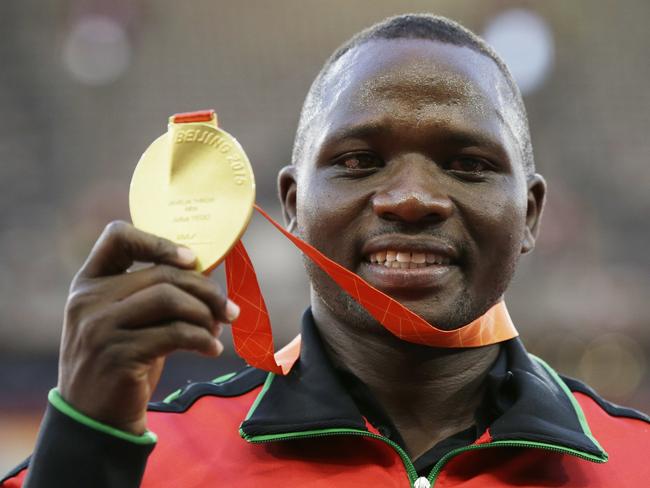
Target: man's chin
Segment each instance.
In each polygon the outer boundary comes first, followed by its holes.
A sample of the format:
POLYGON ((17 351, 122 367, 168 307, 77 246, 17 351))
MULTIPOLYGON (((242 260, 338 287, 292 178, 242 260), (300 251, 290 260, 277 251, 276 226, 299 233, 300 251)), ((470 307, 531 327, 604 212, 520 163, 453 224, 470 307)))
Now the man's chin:
MULTIPOLYGON (((412 295, 403 298, 397 294, 388 294, 394 299, 407 308, 421 317, 430 324, 442 330, 452 330, 468 324, 480 315, 472 312, 469 301, 466 296, 458 300, 451 299, 445 300, 438 296, 433 296, 429 293, 416 298, 412 295)), ((325 299, 323 295, 317 293, 320 297, 320 301, 325 303, 330 312, 340 320, 366 330, 385 330, 367 310, 346 293, 341 293, 334 298, 325 299)))
POLYGON ((468 299, 450 302, 446 300, 435 301, 431 300, 427 301, 412 301, 398 300, 401 304, 421 317, 428 323, 437 328, 443 330, 454 330, 470 323, 480 315, 473 312, 473 311, 468 299))
MULTIPOLYGON (((463 277, 460 269, 453 269, 433 279, 427 276, 408 276, 403 281, 398 277, 390 276, 385 281, 378 279, 376 273, 368 273, 368 269, 360 269, 357 274, 373 286, 397 301, 435 327, 444 330, 452 330, 470 323, 484 313, 489 306, 482 310, 477 309, 475 300, 471 297, 463 282, 463 277)), ((315 294, 311 300, 317 299, 339 320, 367 330, 383 328, 370 313, 324 274, 322 270, 308 262, 307 268, 315 294)))

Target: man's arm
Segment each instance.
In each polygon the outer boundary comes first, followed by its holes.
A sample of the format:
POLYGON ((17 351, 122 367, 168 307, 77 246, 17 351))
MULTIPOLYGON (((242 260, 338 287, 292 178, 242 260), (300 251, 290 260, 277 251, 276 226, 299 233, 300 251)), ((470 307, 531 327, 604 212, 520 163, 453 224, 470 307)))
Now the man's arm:
POLYGON ((23 472, 6 480, 0 486, 4 488, 23 486, 31 488, 50 486, 79 487, 139 487, 148 456, 155 446, 156 436, 146 429, 146 405, 158 382, 166 355, 178 349, 192 350, 216 357, 224 350, 218 339, 223 323, 235 320, 239 308, 228 300, 216 285, 192 269, 196 257, 189 250, 120 222, 114 222, 106 227, 72 284, 65 311, 57 388, 50 393, 49 402, 26 478, 23 472), (151 262, 153 266, 134 272, 126 271, 136 261, 151 262))
POLYGON ((45 414, 34 453, 29 461, 28 474, 18 473, 11 479, 7 480, 1 487, 26 486, 61 486, 65 487, 89 486, 101 488, 106 487, 139 487, 148 457, 154 448, 156 439, 150 432, 143 436, 128 438, 129 434, 118 431, 110 432, 110 427, 83 416, 79 413, 73 414, 63 406, 56 390, 50 392, 50 401, 45 414))

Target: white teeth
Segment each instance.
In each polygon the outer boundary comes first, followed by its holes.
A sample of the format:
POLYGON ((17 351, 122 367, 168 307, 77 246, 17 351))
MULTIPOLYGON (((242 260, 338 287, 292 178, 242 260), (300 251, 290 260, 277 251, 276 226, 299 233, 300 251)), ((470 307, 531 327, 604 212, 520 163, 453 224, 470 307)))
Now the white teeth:
POLYGON ((397 252, 396 257, 397 262, 407 263, 411 261, 411 253, 407 252, 397 252))
POLYGON ((412 253, 411 258, 411 262, 421 264, 419 263, 424 263, 426 262, 425 253, 412 253))
POLYGON ((387 250, 370 254, 368 258, 371 263, 376 263, 384 266, 388 268, 401 269, 414 269, 434 265, 447 265, 451 263, 448 257, 430 253, 395 251, 387 250))

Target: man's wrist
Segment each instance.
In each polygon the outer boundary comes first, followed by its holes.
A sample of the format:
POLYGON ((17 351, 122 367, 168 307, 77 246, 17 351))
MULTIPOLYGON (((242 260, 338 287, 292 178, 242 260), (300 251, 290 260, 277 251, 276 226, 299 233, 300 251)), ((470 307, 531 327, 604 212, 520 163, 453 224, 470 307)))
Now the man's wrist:
POLYGON ((136 435, 116 428, 98 421, 80 412, 65 401, 57 389, 53 388, 48 395, 48 399, 51 405, 63 414, 80 423, 90 428, 121 439, 137 444, 144 445, 154 444, 158 441, 156 434, 147 430, 141 435, 136 435))

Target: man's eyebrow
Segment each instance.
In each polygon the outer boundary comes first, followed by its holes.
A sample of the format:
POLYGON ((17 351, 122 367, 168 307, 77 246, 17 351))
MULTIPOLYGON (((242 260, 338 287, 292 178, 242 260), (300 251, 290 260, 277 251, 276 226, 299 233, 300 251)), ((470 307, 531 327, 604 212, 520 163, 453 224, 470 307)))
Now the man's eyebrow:
POLYGON ((390 129, 379 123, 375 123, 371 122, 357 125, 351 125, 342 127, 327 135, 326 140, 328 142, 335 142, 344 139, 363 139, 388 133, 390 129))
POLYGON ((459 146, 465 147, 470 146, 484 147, 485 148, 500 152, 505 152, 505 148, 504 145, 494 138, 477 132, 469 131, 454 131, 447 133, 444 137, 446 142, 459 146))
MULTIPOLYGON (((501 153, 505 152, 505 146, 494 138, 478 132, 469 130, 445 128, 440 128, 440 140, 452 145, 461 147, 474 146, 481 147, 501 153)), ((325 138, 326 143, 335 143, 342 140, 349 139, 366 139, 379 136, 384 136, 390 134, 391 128, 384 125, 379 122, 369 122, 364 124, 345 126, 335 130, 325 138)))

